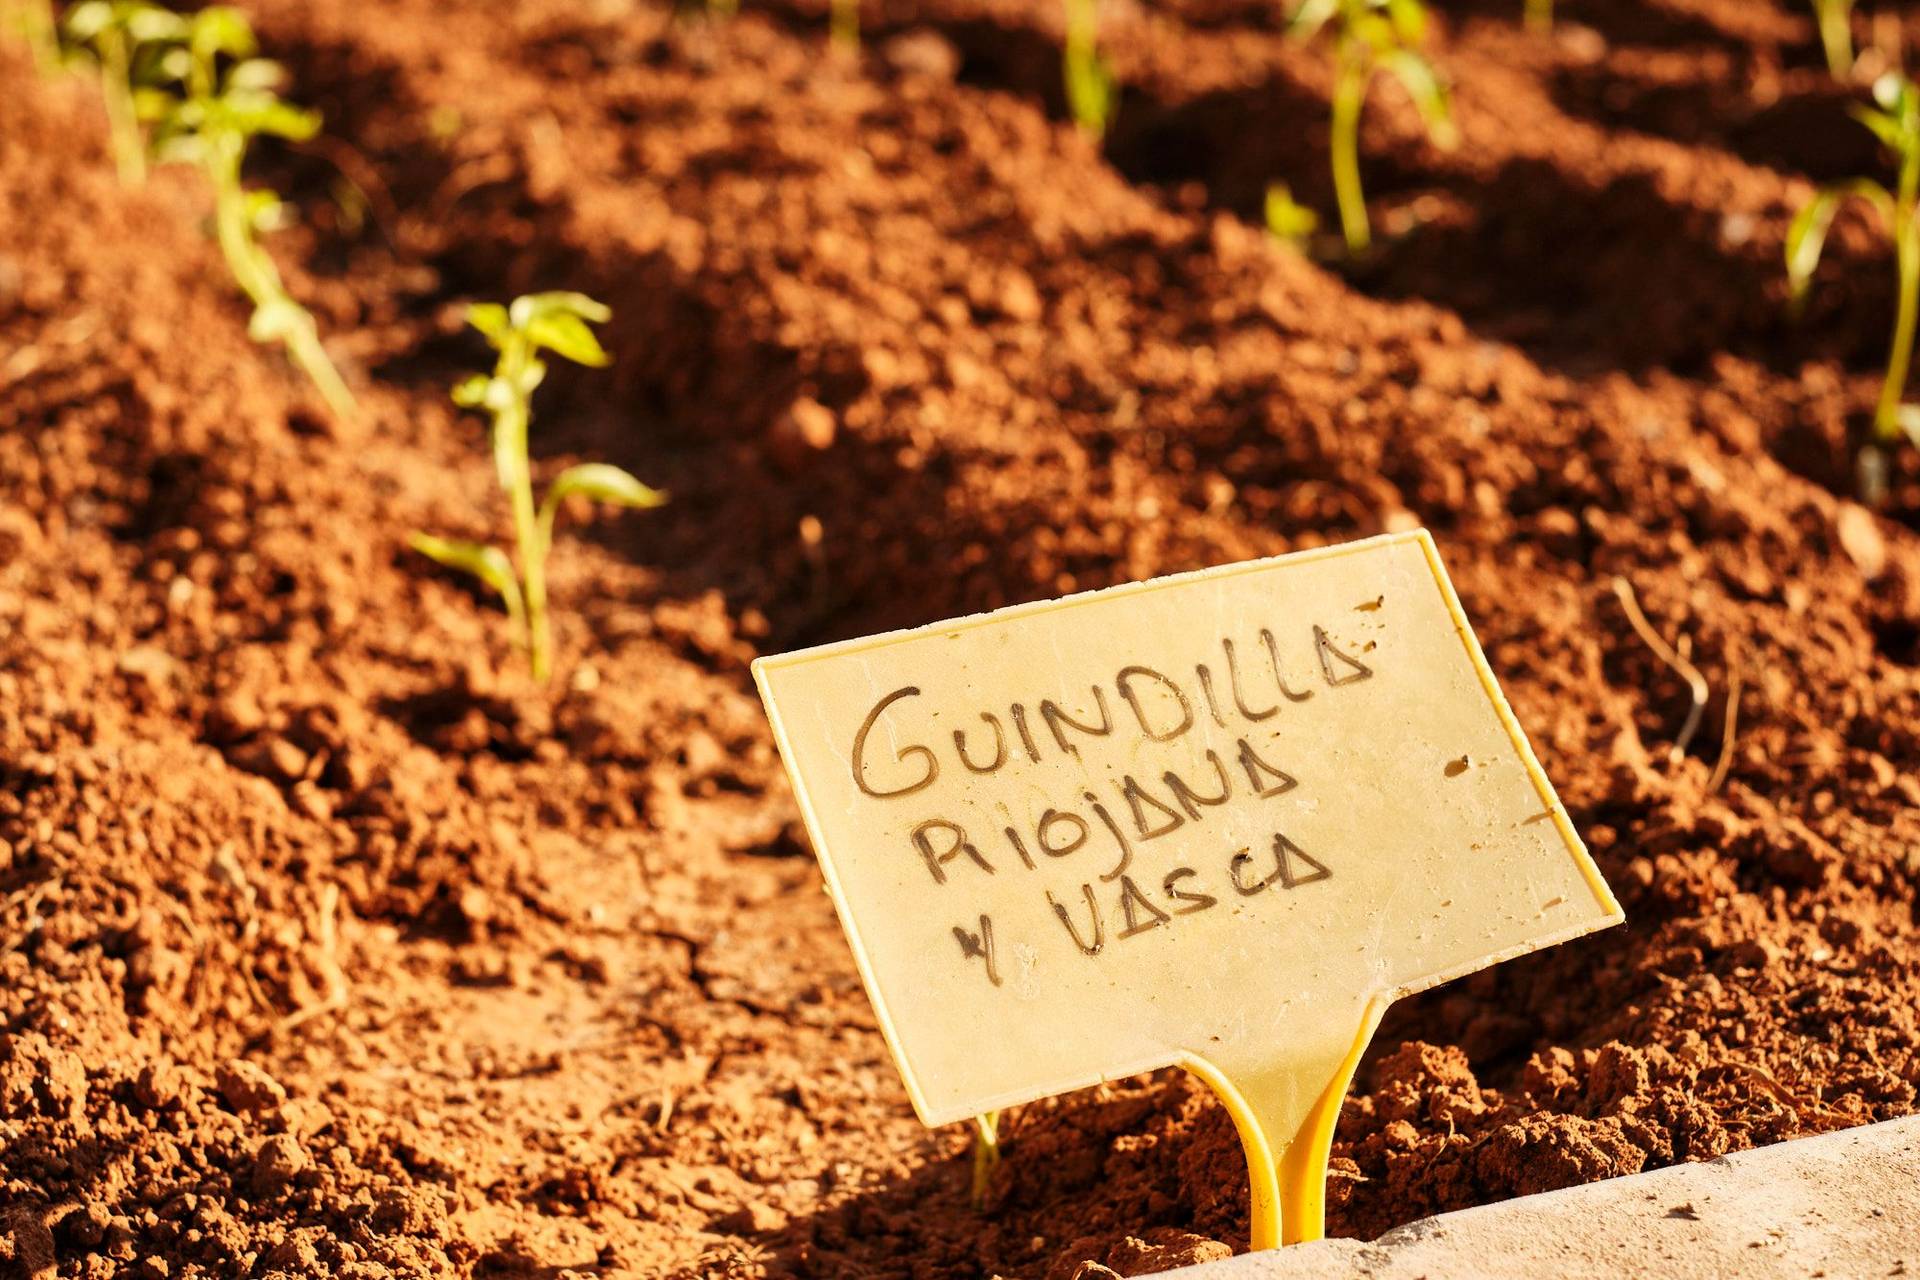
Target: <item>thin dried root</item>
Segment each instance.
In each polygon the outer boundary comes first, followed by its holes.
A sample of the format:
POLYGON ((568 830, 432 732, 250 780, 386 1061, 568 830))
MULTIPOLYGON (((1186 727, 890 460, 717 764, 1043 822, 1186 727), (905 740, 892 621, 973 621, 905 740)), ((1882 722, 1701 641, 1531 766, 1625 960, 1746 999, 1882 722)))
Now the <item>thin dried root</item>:
POLYGON ((279 1020, 274 1027, 277 1032, 284 1033, 309 1021, 345 1008, 349 989, 347 981, 337 959, 337 916, 341 894, 337 885, 327 884, 322 890, 318 914, 318 940, 320 944, 320 959, 327 987, 327 996, 318 1003, 299 1009, 279 1020))
POLYGON ((1713 794, 1722 786, 1730 772, 1738 723, 1739 700, 1742 689, 1741 672, 1736 666, 1730 670, 1729 685, 1720 754, 1707 785, 1707 794, 1713 794))
POLYGON ((1635 632, 1663 663, 1675 671, 1689 687, 1692 700, 1688 713, 1669 753, 1669 763, 1676 763, 1685 757, 1687 748, 1698 730, 1710 693, 1706 678, 1689 660, 1658 635, 1640 607, 1631 584, 1623 577, 1615 576, 1612 585, 1635 632))

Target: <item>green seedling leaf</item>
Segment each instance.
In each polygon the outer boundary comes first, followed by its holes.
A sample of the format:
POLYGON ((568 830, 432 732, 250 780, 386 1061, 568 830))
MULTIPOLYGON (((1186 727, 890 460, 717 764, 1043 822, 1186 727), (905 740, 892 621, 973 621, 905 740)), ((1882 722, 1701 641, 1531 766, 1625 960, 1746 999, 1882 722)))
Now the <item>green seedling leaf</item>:
POLYGON ((558 476, 548 490, 546 501, 556 506, 566 498, 578 494, 600 501, 633 508, 649 508, 663 505, 667 500, 666 493, 646 486, 620 467, 602 463, 585 463, 569 467, 558 476))
POLYGON ((1117 87, 1107 66, 1098 51, 1098 0, 1066 0, 1066 32, 1063 53, 1063 81, 1070 112, 1084 133, 1095 139, 1103 137, 1117 101, 1117 87))
POLYGON ((1387 0, 1387 13, 1397 39, 1401 44, 1415 46, 1424 42, 1427 30, 1427 14, 1420 0, 1387 0))
POLYGON ((501 345, 512 326, 507 308, 494 302, 469 305, 466 312, 466 322, 485 336, 496 347, 501 345))
POLYGON ((192 16, 189 42, 198 56, 211 58, 217 54, 240 60, 251 58, 257 50, 257 40, 247 20, 240 11, 230 6, 212 5, 198 11, 192 16))
POLYGON ((1314 36, 1342 11, 1342 0, 1303 0, 1295 9, 1288 23, 1287 33, 1294 38, 1304 40, 1314 36))
POLYGON ((78 44, 88 44, 112 21, 113 5, 107 0, 84 0, 67 8, 60 24, 68 41, 78 44))
POLYGON ((1843 202, 1850 196, 1860 198, 1872 205, 1889 227, 1896 218, 1894 198, 1882 185, 1869 179, 1857 179, 1821 188, 1815 197, 1799 210, 1790 224, 1785 240, 1785 255, 1791 293, 1796 303, 1803 300, 1820 261, 1832 222, 1843 202))
POLYGON ((611 310, 605 305, 582 293, 570 291, 551 291, 518 297, 508 308, 514 328, 525 329, 538 317, 550 314, 570 314, 595 323, 604 323, 611 319, 611 310))
POLYGON ((503 551, 489 545, 446 539, 416 531, 409 538, 409 546, 444 566, 466 572, 478 578, 504 598, 518 593, 518 584, 510 561, 503 551))
POLYGON ((1900 122, 1894 115, 1855 104, 1849 107, 1849 115, 1876 135, 1885 146, 1897 151, 1903 146, 1903 130, 1900 122))
POLYGON ((1394 49, 1380 55, 1379 63, 1382 69, 1399 81, 1409 94, 1436 144, 1444 149, 1451 149, 1457 142, 1457 132, 1451 118, 1448 96, 1431 64, 1419 54, 1403 49, 1394 49))
POLYGON ((416 531, 408 537, 409 546, 446 567, 469 573, 494 590, 501 598, 524 646, 527 642, 525 601, 511 563, 506 554, 493 546, 441 538, 416 531))
POLYGON ((644 485, 624 470, 610 464, 588 463, 569 467, 556 478, 544 497, 538 517, 538 544, 543 552, 550 547, 554 522, 561 505, 568 496, 579 495, 621 506, 644 509, 664 505, 667 494, 644 485))
POLYGON ((493 385, 493 379, 483 374, 475 374, 463 379, 452 388, 451 397, 455 404, 464 408, 479 408, 487 404, 490 390, 493 385))
POLYGON ((579 315, 564 311, 554 311, 534 317, 527 326, 527 334, 536 348, 549 350, 573 362, 590 367, 603 367, 610 363, 610 359, 587 324, 579 315))
POLYGON ((1318 216, 1313 210, 1297 203, 1285 183, 1272 183, 1267 188, 1264 205, 1265 222, 1269 233, 1279 240, 1301 247, 1318 227, 1318 216))

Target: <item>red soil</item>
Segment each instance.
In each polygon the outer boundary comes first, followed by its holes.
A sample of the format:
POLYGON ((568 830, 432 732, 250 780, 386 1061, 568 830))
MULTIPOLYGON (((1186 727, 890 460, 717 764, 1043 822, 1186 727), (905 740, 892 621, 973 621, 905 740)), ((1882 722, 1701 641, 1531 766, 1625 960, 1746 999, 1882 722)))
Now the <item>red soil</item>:
POLYGON ((1451 6, 1433 51, 1455 80, 1463 146, 1438 153, 1391 91, 1369 110, 1365 163, 1385 244, 1347 276, 1279 250, 1248 222, 1270 177, 1326 209, 1324 54, 1286 43, 1267 3, 1185 0, 1113 14, 1107 41, 1126 96, 1104 149, 1060 119, 1054 8, 1010 0, 892 0, 872 8, 859 67, 826 57, 817 3, 679 24, 638 3, 261 2, 248 7, 328 136, 253 169, 295 199, 302 228, 271 243, 366 402, 363 425, 334 425, 273 351, 255 346, 202 226, 208 192, 178 169, 121 191, 87 85, 34 81, 18 49, 0 51, 0 1065, 0 1258, 23 1276, 1093 1276, 1144 1273, 1245 1246, 1245 1169, 1223 1111, 1175 1072, 1021 1109, 986 1214, 968 1208, 965 1133, 922 1131, 908 1109, 818 879, 745 670, 756 653, 1420 523, 1432 527, 1498 674, 1631 923, 1408 1001, 1390 1017, 1346 1107, 1336 1147, 1333 1230, 1366 1236, 1428 1213, 1912 1112, 1919 1082, 1920 481, 1904 459, 1882 513, 1850 503, 1850 440, 1872 403, 1890 308, 1887 256, 1865 219, 1843 221, 1805 324, 1784 321, 1780 240, 1811 181, 1878 165, 1824 80, 1802 7, 1725 0, 1571 1, 1550 41, 1520 31, 1517 0, 1451 6), (564 286, 610 301, 612 372, 558 371, 537 404, 538 466, 606 458, 673 492, 659 512, 570 511, 554 559, 560 678, 531 687, 489 599, 404 549, 413 528, 484 537, 502 526, 481 426, 444 395, 485 353, 458 322, 462 302, 564 286), (1668 763, 1686 692, 1627 624, 1616 576, 1707 673, 1715 698, 1689 756, 1668 763))

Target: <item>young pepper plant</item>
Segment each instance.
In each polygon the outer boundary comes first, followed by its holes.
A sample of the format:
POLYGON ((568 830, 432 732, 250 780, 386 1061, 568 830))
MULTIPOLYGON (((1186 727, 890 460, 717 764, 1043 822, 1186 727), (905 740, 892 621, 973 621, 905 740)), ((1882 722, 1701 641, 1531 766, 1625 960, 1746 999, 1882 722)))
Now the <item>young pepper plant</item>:
POLYGON ((183 38, 188 20, 161 6, 137 0, 84 0, 65 13, 60 25, 62 37, 77 61, 91 63, 102 93, 108 119, 110 145, 122 184, 129 186, 141 185, 146 175, 146 152, 135 98, 153 74, 156 48, 183 38))
POLYGON ((491 416, 491 446, 498 479, 509 497, 519 562, 518 577, 508 556, 496 547, 414 533, 409 545, 441 564, 473 574, 502 597, 536 680, 545 681, 551 672, 551 634, 547 611, 545 560, 551 548, 554 521, 562 501, 576 494, 626 507, 649 508, 662 504, 667 497, 612 464, 588 463, 566 468, 548 487, 536 510, 528 452, 531 395, 547 373, 541 352, 549 352, 584 366, 603 367, 609 360, 589 324, 606 322, 612 313, 602 304, 576 292, 550 292, 518 297, 508 306, 490 303, 469 307, 466 319, 499 354, 492 375, 475 374, 454 387, 451 398, 462 407, 483 409, 491 416))
POLYGON ((273 261, 256 237, 282 217, 283 204, 271 191, 246 189, 241 172, 251 140, 262 135, 303 142, 318 133, 319 115, 283 101, 276 91, 284 76, 278 64, 256 57, 257 43, 248 22, 236 9, 215 5, 193 14, 180 45, 168 51, 163 64, 174 87, 144 90, 139 99, 141 114, 155 123, 155 150, 161 159, 200 166, 215 191, 215 237, 234 278, 253 305, 248 334, 256 343, 278 342, 313 383, 336 417, 351 418, 358 406, 321 343, 313 315, 290 296, 273 261))
POLYGON ((1064 0, 1066 19, 1063 59, 1064 86, 1070 113, 1083 132, 1096 141, 1103 136, 1117 101, 1117 87, 1107 65, 1098 51, 1098 0, 1064 0))
POLYGON ((1554 5, 1553 0, 1525 0, 1524 16, 1526 26, 1537 33, 1544 34, 1551 31, 1553 24, 1553 15, 1554 5))
POLYGON ((1332 173, 1344 236, 1349 252, 1357 257, 1371 245, 1371 235, 1358 165, 1358 130, 1366 96, 1376 73, 1384 71, 1400 81, 1412 99, 1436 145, 1450 149, 1457 141, 1446 91, 1431 64, 1416 50, 1425 39, 1426 13, 1419 0, 1302 0, 1290 20, 1289 32, 1298 39, 1309 39, 1331 24, 1334 30, 1336 68, 1330 139, 1332 173))
MULTIPOLYGON (((1920 313, 1920 88, 1901 74, 1889 72, 1872 86, 1877 108, 1856 106, 1851 113, 1897 156, 1898 172, 1893 190, 1872 179, 1860 178, 1823 187, 1792 219, 1784 244, 1792 299, 1797 307, 1805 298, 1837 210, 1851 196, 1872 206, 1886 225, 1894 242, 1897 283, 1896 316, 1886 372, 1872 423, 1875 445, 1897 442, 1904 435, 1920 443, 1920 407, 1902 404, 1920 313)), ((1871 454, 1862 457, 1869 467, 1871 454)))

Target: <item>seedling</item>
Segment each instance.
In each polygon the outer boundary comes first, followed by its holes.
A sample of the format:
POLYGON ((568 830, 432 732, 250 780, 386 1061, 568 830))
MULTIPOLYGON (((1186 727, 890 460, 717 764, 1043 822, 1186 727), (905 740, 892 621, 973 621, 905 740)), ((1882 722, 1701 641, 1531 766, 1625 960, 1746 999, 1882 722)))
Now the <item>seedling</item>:
POLYGON ((990 1111, 974 1118, 974 1137, 970 1199, 974 1210, 984 1209, 992 1177, 1000 1162, 998 1131, 999 1111, 990 1111))
POLYGON ((851 58, 858 56, 860 40, 860 25, 859 0, 831 0, 829 19, 830 46, 843 56, 851 58))
POLYGON ((1376 73, 1382 70, 1400 81, 1411 97, 1436 145, 1450 149, 1457 141, 1446 92, 1431 64, 1416 50, 1425 38, 1426 14, 1419 0, 1302 0, 1289 25, 1292 36, 1309 39, 1331 23, 1335 28, 1336 81, 1333 94, 1330 142, 1333 179, 1347 248, 1355 257, 1369 248, 1371 237, 1358 166, 1358 129, 1366 95, 1376 73))
POLYGON ((1553 24, 1553 0, 1526 0, 1525 9, 1525 23, 1532 31, 1543 34, 1550 32, 1553 24))
POLYGON ((1309 239, 1318 227, 1318 216, 1313 210, 1295 201, 1286 183, 1275 182, 1268 185, 1264 203, 1264 217, 1268 231, 1275 239, 1303 250, 1309 239))
POLYGON ((606 322, 612 313, 602 304, 576 292, 550 292, 519 297, 508 306, 490 303, 469 307, 466 319, 499 353, 492 375, 475 374, 454 387, 451 398, 462 407, 484 409, 491 417, 491 447, 500 484, 509 496, 519 560, 519 575, 505 553, 490 545, 447 540, 419 532, 410 537, 410 546, 442 564, 473 574, 501 596, 536 679, 544 681, 550 673, 551 641, 544 566, 558 509, 566 498, 576 494, 626 507, 651 508, 665 502, 665 494, 644 485, 622 469, 597 462, 568 467, 551 483, 536 510, 528 452, 531 395, 544 379, 547 366, 539 355, 545 350, 582 365, 599 368, 610 362, 589 324, 606 322))
POLYGON ((1067 102, 1073 118, 1085 134, 1096 140, 1103 136, 1117 102, 1117 87, 1107 66, 1098 51, 1098 0, 1066 0, 1066 26, 1063 53, 1063 75, 1067 102))
POLYGON ((158 46, 184 38, 188 21, 163 7, 138 0, 84 0, 65 13, 61 31, 77 60, 91 63, 100 85, 109 123, 110 145, 122 183, 132 187, 145 181, 146 169, 145 151, 135 96, 153 76, 158 46))
MULTIPOLYGON (((1854 106, 1852 114, 1898 156, 1898 176, 1894 191, 1871 179, 1860 178, 1824 187, 1797 213, 1788 230, 1784 248, 1793 304, 1801 305, 1817 268, 1834 215, 1848 197, 1860 197, 1878 213, 1894 241, 1897 278, 1896 316, 1887 369, 1872 424, 1875 444, 1895 443, 1904 435, 1920 443, 1920 406, 1902 404, 1920 310, 1920 120, 1920 89, 1900 73, 1890 72, 1878 78, 1872 89, 1877 108, 1854 106)), ((1862 458, 1863 476, 1870 475, 1879 457, 1871 444, 1862 458)))
POLYGON ((1830 73, 1837 79, 1846 81, 1851 75, 1855 61, 1850 23, 1854 0, 1812 0, 1818 29, 1830 73))
POLYGON ((256 342, 279 342, 315 385, 336 417, 351 417, 357 404, 321 344, 313 316, 287 293, 274 262, 257 241, 257 233, 278 224, 285 212, 281 201, 270 191, 245 189, 241 170, 251 139, 262 134, 302 142, 318 132, 319 115, 281 100, 276 91, 284 76, 278 64, 256 57, 257 44, 250 26, 238 11, 221 5, 198 11, 187 24, 182 44, 168 51, 163 66, 174 88, 142 90, 139 100, 141 115, 155 123, 155 149, 161 159, 199 165, 215 190, 215 235, 234 278, 254 306, 248 333, 256 342))

